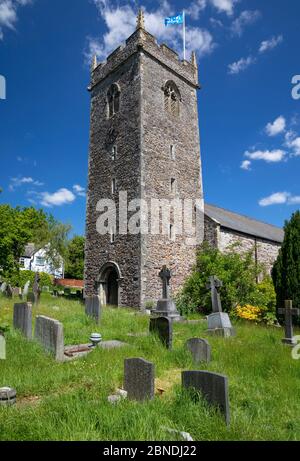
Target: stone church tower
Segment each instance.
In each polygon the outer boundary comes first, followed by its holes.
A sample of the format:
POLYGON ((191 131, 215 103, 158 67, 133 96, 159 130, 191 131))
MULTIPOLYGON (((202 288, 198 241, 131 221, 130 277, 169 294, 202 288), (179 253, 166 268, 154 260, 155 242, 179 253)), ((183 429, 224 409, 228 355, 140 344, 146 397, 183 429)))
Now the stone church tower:
MULTIPOLYGON (((154 37, 145 30, 143 13, 139 12, 136 31, 102 63, 98 64, 95 57, 90 87, 91 97, 91 115, 88 194, 87 203, 85 267, 85 296, 99 293, 104 304, 144 308, 150 300, 154 302, 161 296, 161 281, 158 276, 160 270, 165 264, 172 270, 171 293, 175 294, 182 285, 195 262, 196 244, 187 243, 186 235, 177 235, 173 222, 175 211, 171 206, 170 222, 159 228, 159 233, 155 233, 149 224, 149 232, 127 232, 126 222, 130 221, 137 211, 132 200, 141 199, 148 210, 141 215, 151 220, 151 199, 170 201, 175 199, 192 201, 203 200, 197 103, 198 75, 195 53, 190 61, 180 61, 177 53, 165 45, 159 45, 154 37), (99 218, 105 210, 99 203, 104 198, 116 203, 116 227, 109 222, 110 230, 104 236, 98 229, 99 218), (120 201, 129 203, 128 216, 119 217, 120 201)), ((190 213, 195 213, 195 204, 190 213)))

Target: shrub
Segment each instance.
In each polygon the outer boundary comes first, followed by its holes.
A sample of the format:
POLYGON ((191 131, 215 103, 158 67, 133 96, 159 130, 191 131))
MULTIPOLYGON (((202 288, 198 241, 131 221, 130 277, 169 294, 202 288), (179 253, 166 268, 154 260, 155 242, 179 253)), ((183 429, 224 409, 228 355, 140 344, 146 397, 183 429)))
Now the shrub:
MULTIPOLYGON (((31 271, 23 270, 25 271, 18 271, 15 272, 8 278, 5 280, 8 282, 13 286, 15 287, 19 287, 23 288, 25 284, 29 279, 31 286, 33 286, 34 281, 35 273, 31 271)), ((46 286, 51 287, 53 284, 53 277, 50 275, 46 273, 41 272, 39 273, 40 277, 40 287, 46 286)))

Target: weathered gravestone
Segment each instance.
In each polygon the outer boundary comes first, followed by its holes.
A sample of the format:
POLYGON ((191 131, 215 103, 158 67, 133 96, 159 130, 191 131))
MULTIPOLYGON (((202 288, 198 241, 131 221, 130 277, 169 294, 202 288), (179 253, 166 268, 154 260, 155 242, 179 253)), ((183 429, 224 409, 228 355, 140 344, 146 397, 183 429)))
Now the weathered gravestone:
POLYGON ((30 281, 27 281, 24 286, 22 294, 24 302, 25 301, 26 301, 29 289, 30 283, 30 281))
POLYGON ((13 293, 13 297, 17 297, 22 298, 22 292, 21 288, 17 287, 15 287, 12 289, 13 293))
POLYGON ((228 378, 223 375, 206 371, 184 371, 182 374, 182 384, 185 389, 193 389, 200 392, 209 403, 219 408, 224 415, 227 426, 230 422, 229 394, 228 396, 228 378))
POLYGON ((27 295, 27 302, 32 304, 33 306, 35 305, 35 301, 36 299, 34 295, 34 293, 30 292, 27 295))
POLYGON ((211 361, 211 348, 207 340, 199 338, 190 338, 186 343, 186 348, 191 352, 193 359, 194 362, 197 363, 205 362, 208 363, 211 361))
POLYGON ((91 317, 99 324, 101 317, 101 305, 100 296, 92 296, 90 297, 86 297, 85 300, 85 314, 91 317))
POLYGON ((35 326, 35 338, 44 348, 48 352, 53 353, 57 361, 64 361, 64 340, 63 325, 59 321, 43 316, 37 316, 35 326))
POLYGON ((226 337, 233 336, 235 335, 235 331, 232 326, 229 316, 227 313, 222 312, 221 300, 219 290, 223 285, 222 281, 221 281, 215 276, 209 277, 209 282, 207 285, 207 289, 210 289, 211 292, 212 306, 213 313, 207 317, 208 323, 208 333, 211 334, 220 335, 226 337))
POLYGON ((283 310, 282 308, 278 309, 278 313, 280 314, 284 314, 285 316, 285 338, 281 340, 285 344, 293 346, 297 344, 297 342, 294 338, 293 331, 293 325, 292 320, 293 316, 300 316, 300 309, 294 308, 293 309, 293 304, 292 300, 286 300, 285 303, 285 307, 283 310))
POLYGON ((4 281, 1 285, 0 292, 4 294, 6 290, 7 287, 7 283, 5 282, 4 281))
POLYGON ((22 303, 18 304, 14 304, 13 318, 13 324, 14 328, 20 330, 24 336, 28 339, 32 339, 32 304, 30 303, 22 303))
POLYGON ((6 288, 5 295, 9 298, 11 299, 13 296, 13 289, 11 285, 9 284, 6 288))
POLYGON ((133 358, 129 359, 125 359, 124 364, 124 390, 127 391, 128 399, 133 400, 141 401, 146 400, 150 400, 154 398, 155 367, 154 364, 141 358, 133 358))
POLYGON ((0 334, 0 360, 6 360, 6 341, 4 336, 1 331, 0 334))
POLYGON ((36 305, 40 304, 39 303, 41 290, 40 289, 39 283, 40 281, 40 276, 38 272, 35 275, 33 287, 34 303, 36 305))
POLYGON ((158 300, 156 308, 152 310, 152 314, 162 317, 167 317, 177 321, 181 319, 180 315, 176 308, 174 301, 170 298, 169 294, 169 290, 170 280, 172 276, 171 271, 164 265, 161 271, 160 270, 159 276, 162 282, 162 299, 158 300))
POLYGON ((173 324, 172 319, 171 319, 167 317, 154 317, 150 319, 149 331, 152 333, 157 334, 162 343, 169 349, 172 349, 173 331, 173 324))

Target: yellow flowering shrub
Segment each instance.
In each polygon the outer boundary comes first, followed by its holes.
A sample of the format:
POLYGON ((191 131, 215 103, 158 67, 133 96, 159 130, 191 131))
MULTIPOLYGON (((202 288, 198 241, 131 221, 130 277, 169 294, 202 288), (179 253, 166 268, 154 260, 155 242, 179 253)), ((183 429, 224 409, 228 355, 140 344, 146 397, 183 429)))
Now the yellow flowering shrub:
POLYGON ((264 311, 265 310, 259 307, 255 306, 253 306, 248 304, 244 306, 237 306, 235 309, 235 313, 237 317, 243 319, 253 321, 261 321, 262 319, 262 315, 264 311))

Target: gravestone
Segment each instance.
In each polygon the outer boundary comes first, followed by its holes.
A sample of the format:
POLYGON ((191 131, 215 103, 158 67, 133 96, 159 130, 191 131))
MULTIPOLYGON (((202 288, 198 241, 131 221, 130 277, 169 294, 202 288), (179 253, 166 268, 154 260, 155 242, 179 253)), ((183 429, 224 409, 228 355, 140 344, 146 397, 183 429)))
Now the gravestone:
POLYGON ((30 281, 27 281, 24 286, 22 296, 23 294, 23 300, 26 301, 29 289, 30 283, 30 281))
POLYGON ((211 348, 207 340, 199 338, 192 338, 187 341, 185 347, 191 352, 193 359, 194 362, 198 364, 199 363, 204 362, 209 363, 211 360, 211 348))
POLYGON ((17 287, 16 287, 12 289, 13 293, 13 297, 19 297, 19 299, 22 295, 21 289, 17 287))
POLYGON ((184 371, 182 374, 182 386, 187 389, 193 389, 200 392, 209 403, 219 408, 223 414, 227 425, 229 425, 230 421, 229 394, 228 396, 228 378, 223 375, 206 371, 184 371))
POLYGON ((100 296, 93 296, 89 297, 86 297, 85 300, 85 314, 93 318, 98 324, 100 323, 101 313, 101 303, 100 296))
POLYGON ((235 335, 235 331, 232 326, 229 316, 227 313, 222 312, 221 300, 219 290, 223 285, 222 281, 215 276, 209 277, 209 282, 206 287, 208 289, 211 291, 212 309, 213 313, 207 316, 208 324, 208 328, 207 332, 210 334, 218 335, 226 337, 233 336, 235 335))
POLYGON ((35 306, 35 299, 36 299, 33 292, 29 292, 27 295, 27 302, 32 304, 32 306, 35 306))
POLYGON ((5 295, 9 298, 11 299, 13 296, 13 289, 11 285, 9 284, 6 288, 5 295))
POLYGON ((1 331, 0 334, 0 360, 6 360, 6 341, 4 336, 1 331))
POLYGON ((280 314, 284 314, 285 318, 285 338, 281 340, 283 343, 288 345, 293 346, 297 344, 297 341, 293 339, 294 335, 293 334, 293 325, 292 320, 293 316, 300 316, 300 310, 295 308, 293 308, 293 304, 292 300, 286 300, 285 303, 285 307, 283 310, 282 308, 278 309, 278 313, 280 314))
POLYGON ((127 391, 127 395, 129 400, 138 400, 136 401, 150 400, 154 398, 155 365, 152 363, 141 358, 132 358, 124 360, 124 390, 127 391))
POLYGON ((5 282, 4 281, 1 285, 0 292, 4 294, 6 290, 7 287, 7 283, 5 282))
POLYGON ((64 340, 63 325, 59 321, 43 316, 36 316, 35 333, 35 339, 43 346, 46 351, 54 354, 56 360, 60 361, 64 360, 64 340))
POLYGON ((172 275, 170 270, 164 265, 161 271, 160 270, 159 276, 162 282, 162 299, 158 300, 156 308, 151 311, 152 314, 161 317, 167 317, 177 321, 181 319, 180 315, 176 308, 174 301, 170 298, 169 294, 169 290, 170 282, 172 275))
POLYGON ((32 340, 32 304, 28 303, 20 303, 14 305, 13 318, 13 324, 14 328, 20 330, 24 336, 28 339, 32 340))
POLYGON ((173 331, 173 320, 167 317, 154 317, 150 319, 149 331, 152 333, 157 334, 162 343, 169 349, 172 349, 173 331))
POLYGON ((40 294, 41 291, 40 290, 39 281, 40 283, 40 276, 38 272, 36 272, 35 275, 33 286, 34 304, 37 305, 39 304, 40 294))

